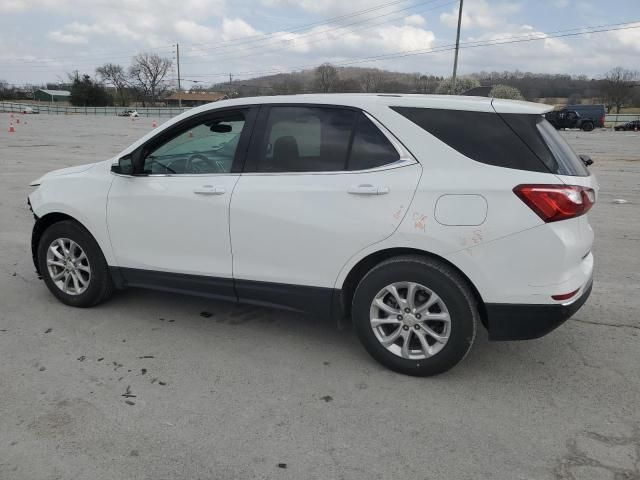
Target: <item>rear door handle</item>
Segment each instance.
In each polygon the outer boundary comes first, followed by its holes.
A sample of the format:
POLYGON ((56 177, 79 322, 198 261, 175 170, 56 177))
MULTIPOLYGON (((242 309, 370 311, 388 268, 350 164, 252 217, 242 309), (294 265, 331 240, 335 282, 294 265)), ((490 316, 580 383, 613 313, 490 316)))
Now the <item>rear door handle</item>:
POLYGON ((226 191, 224 187, 211 185, 204 185, 201 187, 197 188, 192 191, 196 194, 205 195, 223 195, 226 191))
POLYGON ((388 186, 380 186, 368 184, 362 184, 349 187, 348 192, 349 194, 364 195, 381 195, 389 193, 390 190, 388 186))

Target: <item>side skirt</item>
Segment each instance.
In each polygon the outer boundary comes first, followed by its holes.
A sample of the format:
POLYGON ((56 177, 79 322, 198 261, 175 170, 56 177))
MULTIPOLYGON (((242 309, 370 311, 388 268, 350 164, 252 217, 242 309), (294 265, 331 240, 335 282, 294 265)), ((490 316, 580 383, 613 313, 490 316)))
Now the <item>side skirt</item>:
POLYGON ((341 296, 340 291, 328 288, 246 280, 195 275, 118 267, 109 267, 116 288, 137 287, 169 292, 187 294, 222 300, 286 309, 326 318, 342 318, 342 309, 339 300, 341 296))

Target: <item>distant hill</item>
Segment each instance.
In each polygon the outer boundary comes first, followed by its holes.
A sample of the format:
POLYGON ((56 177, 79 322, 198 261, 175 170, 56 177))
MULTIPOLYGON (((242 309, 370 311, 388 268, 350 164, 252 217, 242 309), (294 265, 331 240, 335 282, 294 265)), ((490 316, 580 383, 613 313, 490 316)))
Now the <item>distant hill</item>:
MULTIPOLYGON (((572 103, 579 102, 583 99, 596 99, 601 96, 602 80, 588 78, 584 75, 574 76, 563 74, 545 74, 514 71, 516 72, 480 72, 464 76, 478 81, 480 85, 487 86, 503 84, 517 88, 527 100, 534 100, 540 98, 571 99, 572 103)), ((420 93, 435 93, 443 77, 427 74, 398 72, 372 68, 348 67, 331 67, 336 75, 330 82, 327 91, 336 92, 420 93)), ((326 85, 322 86, 316 68, 290 73, 281 73, 213 85, 209 88, 216 90, 229 90, 239 96, 308 93, 325 91, 326 85)))

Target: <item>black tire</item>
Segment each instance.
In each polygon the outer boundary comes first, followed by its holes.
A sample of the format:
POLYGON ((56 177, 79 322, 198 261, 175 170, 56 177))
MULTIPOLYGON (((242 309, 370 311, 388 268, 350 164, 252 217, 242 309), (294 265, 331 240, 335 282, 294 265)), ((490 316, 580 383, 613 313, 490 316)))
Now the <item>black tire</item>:
POLYGON ((355 292, 352 305, 352 318, 359 338, 368 353, 386 367, 397 372, 414 376, 433 376, 447 371, 463 360, 469 351, 476 335, 479 316, 476 300, 466 280, 456 271, 448 265, 428 257, 414 256, 400 256, 383 261, 368 272, 360 282, 355 292), (444 301, 450 316, 450 330, 449 339, 439 352, 432 356, 419 360, 407 359, 393 353, 383 346, 376 336, 370 322, 370 309, 375 296, 385 287, 396 282, 416 282, 432 290, 444 301))
POLYGON ((66 220, 52 225, 45 230, 40 239, 38 246, 38 264, 41 275, 51 293, 63 303, 71 306, 84 308, 94 306, 108 299, 114 291, 114 287, 106 261, 96 241, 86 229, 74 221, 66 220), (84 292, 74 295, 64 292, 55 283, 47 267, 47 252, 51 243, 60 238, 70 239, 77 244, 85 253, 91 270, 91 274, 88 286, 84 292))
POLYGON ((582 125, 582 130, 586 132, 590 132, 594 130, 594 124, 591 122, 584 122, 582 125))

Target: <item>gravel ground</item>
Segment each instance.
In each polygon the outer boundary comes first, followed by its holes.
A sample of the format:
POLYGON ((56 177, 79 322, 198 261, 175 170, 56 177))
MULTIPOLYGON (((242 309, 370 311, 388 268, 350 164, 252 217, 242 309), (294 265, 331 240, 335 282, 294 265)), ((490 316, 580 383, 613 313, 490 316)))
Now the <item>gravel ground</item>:
POLYGON ((110 302, 90 310, 72 309, 55 300, 35 274, 28 249, 32 219, 25 203, 29 181, 52 169, 108 158, 151 128, 151 119, 35 115, 22 117, 15 134, 7 134, 8 114, 0 114, 0 457, 0 480, 78 479, 404 479, 640 479, 640 134, 605 131, 563 133, 579 152, 592 155, 601 188, 599 202, 590 215, 597 236, 595 286, 592 297, 573 319, 542 340, 491 344, 483 331, 466 361, 447 374, 429 380, 393 374, 370 359, 351 331, 338 331, 332 324, 290 313, 133 289, 116 295, 110 302))

